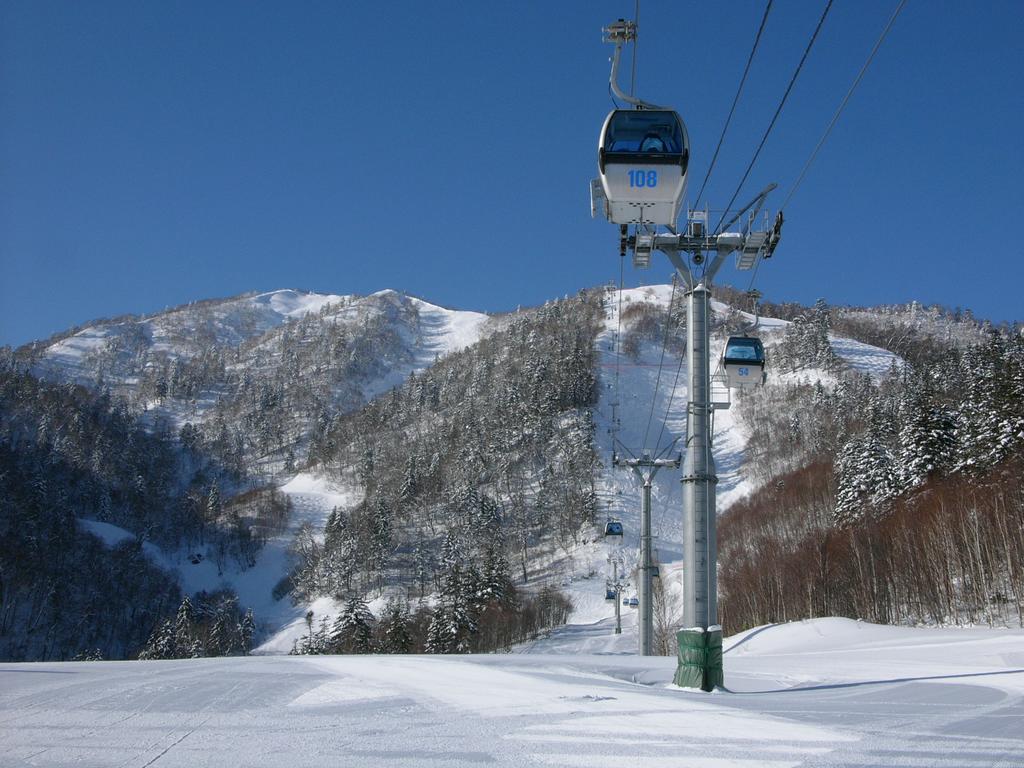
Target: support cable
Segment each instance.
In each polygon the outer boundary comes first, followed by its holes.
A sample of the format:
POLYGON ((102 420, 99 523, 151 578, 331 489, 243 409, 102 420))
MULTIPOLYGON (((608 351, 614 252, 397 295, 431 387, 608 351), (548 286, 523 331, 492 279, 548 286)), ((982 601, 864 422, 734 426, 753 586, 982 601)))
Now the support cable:
POLYGON ((618 404, 614 409, 612 429, 613 429, 613 436, 617 441, 617 434, 620 418, 618 411, 621 406, 620 373, 621 349, 621 333, 622 295, 624 287, 624 266, 625 256, 621 254, 617 305, 615 345, 614 402, 618 404))
POLYGON ((641 450, 646 448, 655 409, 656 402, 661 380, 669 333, 669 327, 671 323, 671 310, 674 303, 674 298, 678 281, 677 275, 673 274, 672 285, 672 290, 668 307, 668 318, 665 324, 655 388, 651 401, 651 407, 643 441, 641 445, 641 450))
POLYGON ((834 0, 828 0, 824 10, 802 56, 766 130, 732 197, 726 207, 721 218, 713 231, 717 233, 733 204, 738 196, 769 136, 782 110, 812 48, 832 6, 834 0))
MULTIPOLYGON (((673 381, 666 410, 666 414, 661 427, 656 445, 655 455, 660 457, 660 446, 667 422, 670 416, 675 393, 677 389, 682 366, 688 351, 688 345, 679 356, 679 360, 673 381)), ((670 445, 674 444, 674 440, 670 445)))
POLYGON ((697 209, 709 179, 714 168, 728 128, 732 119, 750 69, 770 12, 773 0, 768 0, 765 10, 735 96, 727 118, 723 127, 715 150, 697 196, 693 208, 697 209))
POLYGON ((891 28, 907 0, 900 0, 898 4, 859 72, 836 111, 817 144, 804 165, 796 181, 791 188, 780 209, 784 210, 802 182, 807 172, 840 116, 891 28))

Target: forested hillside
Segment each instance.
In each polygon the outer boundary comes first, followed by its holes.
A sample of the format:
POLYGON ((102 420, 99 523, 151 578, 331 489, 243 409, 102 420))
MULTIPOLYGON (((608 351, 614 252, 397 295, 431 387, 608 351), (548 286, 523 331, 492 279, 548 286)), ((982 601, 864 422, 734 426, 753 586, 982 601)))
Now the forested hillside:
POLYGON ((151 531, 156 537, 177 537, 188 533, 173 495, 179 461, 165 442, 143 431, 111 403, 75 386, 55 388, 7 367, 0 372, 0 657, 7 659, 62 659, 98 650, 103 657, 122 657, 138 650, 154 623, 179 600, 177 583, 152 565, 142 550, 142 531, 151 531), (100 540, 78 529, 77 519, 81 514, 114 521, 140 533, 140 537, 108 552, 100 540))
MULTIPOLYGON (((311 535, 301 548, 302 558, 289 585, 296 596, 331 595, 342 601, 388 585, 400 587, 403 598, 420 598, 436 591, 439 599, 428 620, 418 622, 426 634, 419 644, 429 650, 455 651, 479 646, 478 629, 497 611, 513 625, 528 607, 515 599, 515 584, 525 585, 543 561, 536 556, 570 548, 586 536, 596 516, 594 426, 590 410, 596 398, 595 341, 602 308, 600 293, 593 291, 510 318, 504 328, 464 351, 450 356, 359 411, 339 417, 312 445, 309 456, 339 480, 358 485, 363 501, 351 510, 336 510, 329 519, 322 546, 311 535)), ((496 633, 501 647, 537 628, 528 620, 523 631, 496 633)))
POLYGON ((838 373, 834 387, 796 382, 768 388, 743 402, 754 428, 749 448, 763 480, 763 488, 729 510, 720 527, 722 611, 727 632, 768 622, 811 616, 841 615, 885 623, 1020 623, 1024 584, 1024 496, 1020 492, 1021 449, 1024 444, 1024 336, 991 331, 984 343, 962 350, 951 344, 875 383, 869 377, 838 373))
POLYGON ((390 290, 363 297, 308 293, 286 290, 227 299, 196 302, 149 317, 128 316, 99 321, 70 334, 17 350, 16 361, 43 379, 60 382, 71 381, 112 395, 133 415, 140 416, 155 429, 179 433, 184 445, 198 448, 240 476, 270 478, 304 459, 310 436, 327 427, 335 415, 363 406, 370 398, 402 382, 410 372, 430 365, 437 357, 472 341, 486 316, 466 312, 453 323, 442 309, 390 290))
POLYGON ((223 567, 248 568, 265 535, 287 517, 287 500, 271 489, 257 489, 235 496, 237 476, 193 450, 182 450, 171 435, 144 429, 120 401, 77 385, 51 385, 16 369, 8 355, 0 365, 0 657, 11 659, 67 658, 84 653, 110 658, 129 657, 139 650, 158 621, 177 608, 180 598, 177 580, 161 569, 144 547, 202 549, 223 567), (83 521, 96 521, 133 534, 110 547, 83 527, 83 521))

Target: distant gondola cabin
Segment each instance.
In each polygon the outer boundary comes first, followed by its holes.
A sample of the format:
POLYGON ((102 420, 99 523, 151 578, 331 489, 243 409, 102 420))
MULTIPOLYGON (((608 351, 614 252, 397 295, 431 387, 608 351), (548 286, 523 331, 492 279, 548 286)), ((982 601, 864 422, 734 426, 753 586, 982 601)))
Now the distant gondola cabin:
POLYGON ((606 523, 605 530, 605 536, 623 536, 623 527, 621 522, 617 520, 610 520, 606 523))
POLYGON ((729 337, 723 358, 723 365, 726 374, 728 386, 732 388, 750 388, 762 385, 765 379, 765 356, 763 344, 758 337, 729 337))

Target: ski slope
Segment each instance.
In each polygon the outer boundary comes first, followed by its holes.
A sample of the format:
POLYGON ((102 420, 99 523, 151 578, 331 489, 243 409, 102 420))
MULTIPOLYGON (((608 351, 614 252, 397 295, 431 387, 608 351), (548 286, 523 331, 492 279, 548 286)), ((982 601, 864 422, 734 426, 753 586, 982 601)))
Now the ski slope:
POLYGON ((0 765, 179 767, 289 766, 656 766, 667 768, 819 766, 902 766, 975 768, 1020 765, 1024 747, 1024 630, 946 630, 879 627, 838 618, 758 628, 725 641, 725 689, 708 695, 671 686, 675 660, 590 650, 581 634, 558 653, 449 657, 412 656, 258 657, 149 662, 0 664, 0 765))
MULTIPOLYGON (((645 450, 671 457, 679 454, 685 442, 688 377, 687 364, 669 351, 663 355, 661 340, 642 343, 635 358, 620 353, 615 334, 627 331, 618 314, 636 303, 647 302, 666 312, 672 297, 672 285, 653 285, 606 294, 604 325, 597 338, 599 396, 594 412, 596 449, 601 463, 596 482, 601 527, 608 517, 623 521, 624 537, 599 536, 579 547, 557 565, 564 570, 558 585, 574 602, 570 623, 591 632, 596 626, 613 626, 614 604, 605 600, 605 581, 612 576, 611 558, 619 558, 625 586, 623 597, 637 596, 635 573, 639 558, 641 480, 630 470, 612 466, 612 453, 628 458, 645 450)), ((713 386, 715 402, 731 401, 731 407, 715 410, 713 420, 713 450, 717 476, 717 507, 720 515, 734 502, 755 490, 754 480, 743 464, 747 435, 737 405, 744 394, 713 386)), ((654 560, 661 565, 662 580, 670 596, 681 600, 683 533, 680 469, 660 469, 652 484, 652 524, 654 560)), ((888 351, 838 336, 830 340, 837 355, 852 369, 879 379, 903 361, 888 351)), ((768 387, 821 380, 830 386, 836 378, 826 371, 807 369, 795 374, 769 374, 768 387)), ((769 317, 757 317, 756 332, 770 348, 780 340, 789 322, 769 317)), ((635 609, 622 606, 624 652, 635 652, 638 644, 635 609)), ((713 333, 711 340, 712 372, 723 354, 726 337, 713 333)), ((723 315, 730 307, 712 300, 712 310, 723 315)), ((754 324, 755 316, 739 312, 748 321, 754 324)))

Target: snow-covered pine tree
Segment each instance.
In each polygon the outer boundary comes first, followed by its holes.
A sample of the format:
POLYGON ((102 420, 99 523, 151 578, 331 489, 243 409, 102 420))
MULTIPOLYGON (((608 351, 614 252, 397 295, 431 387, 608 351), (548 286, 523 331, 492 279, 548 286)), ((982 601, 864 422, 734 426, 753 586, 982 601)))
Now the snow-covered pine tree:
POLYGON ((891 445, 893 428, 889 410, 877 394, 868 405, 868 429, 849 440, 840 451, 836 464, 836 494, 835 523, 841 527, 855 523, 869 513, 877 513, 898 491, 891 445))
POLYGON ((238 633, 241 643, 243 655, 249 655, 252 648, 256 632, 256 624, 253 609, 247 609, 238 627, 238 633))
POLYGON ((393 597, 388 603, 381 621, 382 641, 381 651, 390 654, 402 654, 409 653, 412 648, 413 641, 409 626, 410 620, 408 606, 405 602, 393 597))
POLYGON ((186 595, 181 602, 174 621, 174 645, 176 658, 190 657, 197 640, 194 633, 195 629, 196 615, 195 609, 190 598, 186 595))
POLYGON ((953 464, 955 448, 955 424, 953 415, 938 403, 938 397, 931 388, 927 370, 906 377, 899 408, 901 426, 899 434, 895 471, 896 483, 901 492, 913 488, 928 478, 945 472, 953 464))
POLYGON ((231 655, 235 649, 235 638, 233 630, 236 624, 224 610, 216 610, 209 632, 206 650, 209 655, 214 656, 231 655))
POLYGON ((175 622, 171 619, 166 619, 154 630, 138 657, 141 660, 156 660, 177 658, 177 653, 175 641, 175 622))
POLYGON ((470 585, 469 573, 465 565, 461 542, 450 530, 446 535, 441 554, 441 585, 438 603, 428 629, 427 638, 427 653, 465 653, 470 651, 470 638, 476 629, 476 623, 471 610, 468 592, 470 585))
POLYGON ((419 490, 419 475, 417 469, 416 459, 415 455, 410 453, 406 460, 402 485, 399 494, 402 504, 408 504, 414 499, 419 490))
POLYGON ((351 594, 341 612, 335 620, 330 636, 329 644, 334 652, 350 654, 363 654, 372 652, 372 642, 374 618, 367 605, 359 595, 351 594))
POLYGON ((378 587, 382 586, 384 573, 392 551, 392 511, 382 495, 378 495, 376 500, 371 539, 372 552, 371 557, 372 568, 377 572, 378 587))

